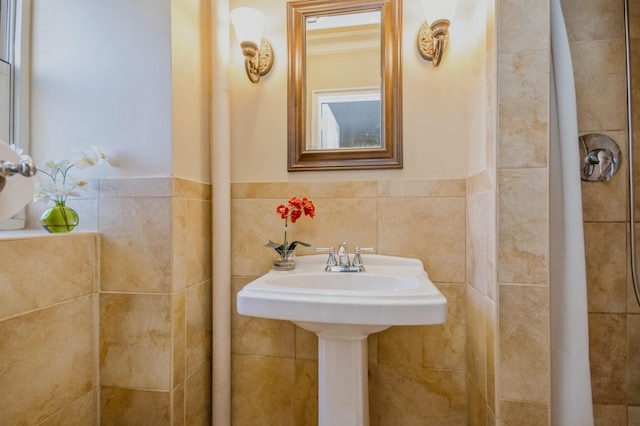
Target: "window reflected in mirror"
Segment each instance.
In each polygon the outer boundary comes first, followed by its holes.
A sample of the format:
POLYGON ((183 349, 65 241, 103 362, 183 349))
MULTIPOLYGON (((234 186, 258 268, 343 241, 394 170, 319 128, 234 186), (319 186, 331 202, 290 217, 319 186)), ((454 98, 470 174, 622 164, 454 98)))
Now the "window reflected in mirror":
POLYGON ((381 11, 367 11, 363 12, 306 17, 306 93, 308 117, 307 122, 311 124, 307 137, 307 149, 312 150, 352 148, 382 147, 380 89, 382 84, 380 63, 381 59, 381 11))
POLYGON ((371 88, 359 88, 343 90, 313 90, 311 98, 312 132, 307 149, 312 150, 352 148, 378 148, 382 147, 381 130, 381 111, 380 90, 378 86, 371 88))

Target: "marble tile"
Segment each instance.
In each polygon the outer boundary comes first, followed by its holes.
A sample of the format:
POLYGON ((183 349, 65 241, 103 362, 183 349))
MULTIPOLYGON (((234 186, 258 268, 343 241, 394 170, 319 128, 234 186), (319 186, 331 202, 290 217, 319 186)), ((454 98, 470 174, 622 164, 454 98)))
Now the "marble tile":
POLYGON ((495 196, 492 192, 488 191, 467 196, 467 218, 466 280, 468 284, 484 295, 488 295, 495 298, 495 249, 496 217, 495 196))
POLYGON ((316 198, 343 198, 366 197, 376 197, 378 184, 376 181, 322 181, 318 182, 267 182, 233 183, 231 186, 231 199, 282 199, 284 202, 293 196, 312 198, 315 202, 316 198))
POLYGON ((378 252, 382 254, 412 257, 421 259, 431 280, 435 282, 464 283, 465 279, 465 199, 461 197, 436 197, 410 198, 395 197, 378 199, 378 252))
POLYGON ((606 74, 580 74, 575 76, 576 97, 578 112, 578 127, 580 132, 595 132, 603 129, 610 130, 624 130, 626 126, 626 79, 623 69, 616 73, 606 74), (601 90, 604 86, 608 90, 601 90))
POLYGON ((373 365, 369 362, 368 375, 368 385, 369 391, 368 395, 369 401, 369 426, 379 426, 379 396, 380 392, 379 379, 379 368, 378 364, 373 365))
POLYGON ((172 347, 172 364, 171 368, 172 374, 172 381, 171 386, 174 387, 179 383, 183 382, 186 376, 187 362, 187 323, 186 319, 187 315, 186 301, 187 297, 185 290, 171 294, 171 308, 172 312, 171 325, 172 347))
POLYGON ((459 425, 466 424, 466 408, 465 377, 464 372, 455 372, 444 370, 433 370, 414 367, 379 365, 379 386, 378 417, 380 426, 395 425, 459 425))
POLYGON ((629 406, 627 411, 628 425, 629 426, 640 426, 640 406, 629 406))
POLYGON ((539 167, 546 167, 547 161, 549 98, 548 94, 549 78, 549 52, 545 50, 503 54, 499 55, 498 111, 499 115, 498 122, 499 129, 498 148, 498 168, 539 167))
MULTIPOLYGON (((172 261, 171 266, 172 270, 171 279, 171 290, 178 291, 187 287, 187 270, 188 266, 187 253, 188 251, 192 252, 196 250, 189 247, 191 242, 187 237, 187 199, 172 198, 171 203, 172 212, 171 215, 171 251, 172 261)), ((195 255, 191 253, 192 258, 195 255)))
POLYGON ((469 177, 466 181, 466 195, 469 196, 481 193, 495 189, 495 177, 492 172, 487 169, 473 175, 469 177))
POLYGON ((485 311, 486 307, 484 297, 476 291, 472 289, 468 289, 466 293, 466 312, 467 316, 466 343, 466 371, 476 385, 481 395, 482 400, 486 400, 487 378, 487 315, 485 311))
POLYGON ((294 406, 295 402, 295 360, 271 357, 232 355, 232 367, 231 414, 234 424, 240 426, 270 426, 274 425, 291 426, 295 424, 294 406))
POLYGON ((185 418, 185 424, 191 426, 208 426, 212 424, 211 391, 211 384, 212 380, 211 371, 211 362, 205 361, 186 379, 185 418))
POLYGON ((184 426, 186 414, 185 409, 185 384, 186 383, 182 382, 171 391, 171 405, 172 409, 171 414, 171 426, 184 426))
POLYGON ((99 414, 96 405, 96 393, 92 390, 67 406, 60 411, 43 422, 38 424, 41 426, 81 426, 94 425, 98 423, 97 415, 99 414))
POLYGON ((94 378, 94 300, 93 296, 85 296, 51 307, 0 322, 0 390, 0 402, 2 423, 14 425, 25 424, 36 424, 67 408, 73 412, 69 405, 90 392, 95 387, 94 378))
POLYGON ((101 291, 153 292, 167 292, 171 290, 171 261, 172 255, 171 242, 171 200, 167 198, 115 198, 100 200, 101 261, 101 291))
POLYGON ((465 367, 465 337, 466 329, 465 286, 461 284, 437 284, 447 299, 448 303, 448 317, 446 323, 438 325, 394 327, 377 334, 378 344, 378 364, 444 369, 464 371, 465 367))
POLYGON ((627 232, 625 223, 584 223, 584 230, 587 274, 588 304, 589 312, 625 312, 627 303, 627 268, 626 255, 627 245, 626 236, 627 232))
MULTIPOLYGON (((237 199, 231 201, 231 275, 259 276, 265 273, 271 268, 274 257, 274 251, 263 246, 271 239, 280 243, 283 239, 284 222, 276 213, 276 207, 283 201, 270 199, 237 199)), ((297 236, 304 241, 311 242, 307 237, 297 236)), ((302 221, 298 221, 295 225, 296 229, 302 221)), ((291 229, 289 234, 293 234, 296 230, 291 229)))
POLYGON ((638 355, 640 352, 640 314, 627 314, 627 336, 628 348, 627 357, 628 361, 627 370, 627 378, 628 382, 627 395, 627 403, 631 405, 640 405, 640 358, 638 355))
POLYGON ((549 424, 549 409, 547 405, 543 403, 530 402, 526 401, 514 401, 504 400, 500 402, 501 408, 501 426, 537 426, 549 424))
POLYGON ((630 14, 629 18, 630 24, 630 34, 631 38, 635 40, 640 38, 640 5, 639 0, 629 0, 629 10, 630 14))
POLYGON ((100 377, 102 386, 116 386, 152 390, 169 391, 171 387, 171 354, 173 350, 171 342, 171 321, 172 303, 170 295, 126 294, 102 293, 100 299, 100 377))
POLYGON ((212 309, 211 280, 191 287, 186 290, 186 362, 187 374, 191 373, 203 363, 210 359, 212 348, 212 309))
POLYGON ((589 314, 589 334, 592 389, 593 401, 597 403, 612 403, 616 404, 625 403, 627 387, 627 327, 625 314, 595 314, 589 314))
POLYGON ((498 281, 504 283, 546 284, 548 277, 548 234, 547 169, 508 169, 499 171, 498 213, 498 281))
POLYGON ((476 383, 467 376, 466 388, 467 396, 467 418, 468 416, 467 424, 469 425, 486 426, 488 406, 484 398, 483 398, 481 390, 476 383))
POLYGON ((486 425, 489 426, 497 426, 498 424, 498 422, 495 413, 490 410, 487 410, 486 425))
MULTIPOLYGON (((575 76, 592 75, 603 75, 615 73, 625 72, 625 48, 623 38, 613 39, 608 38, 603 40, 587 40, 570 43, 570 49, 572 62, 575 76)), ((570 15, 567 19, 571 20, 570 15)))
POLYGON ((549 42, 550 26, 549 19, 549 2, 541 0, 528 1, 518 0, 506 0, 498 2, 499 8, 498 13, 500 25, 498 25, 499 31, 499 52, 511 52, 531 50, 543 50, 548 48, 549 42))
POLYGON ((232 299, 231 334, 232 338, 231 345, 231 350, 233 354, 255 355, 294 358, 296 347, 296 336, 295 325, 289 321, 283 321, 259 318, 237 314, 237 294, 246 284, 252 280, 248 278, 232 277, 232 299))
POLYGON ((353 252, 356 246, 365 247, 377 247, 376 230, 376 215, 377 203, 375 198, 368 198, 358 197, 356 198, 322 198, 313 201, 316 207, 316 215, 313 220, 302 220, 295 223, 297 229, 294 234, 296 238, 312 244, 311 248, 302 247, 299 254, 315 254, 315 247, 336 247, 345 240, 349 245, 349 251, 353 252))
POLYGON ((379 363, 379 333, 375 333, 368 336, 367 341, 367 352, 368 364, 370 368, 377 366, 379 363))
POLYGON ((296 375, 295 378, 295 425, 318 425, 318 365, 317 361, 300 359, 296 359, 295 364, 296 375))
POLYGON ((593 404, 594 420, 594 426, 630 426, 627 422, 627 409, 626 405, 602 404, 593 404))
POLYGON ((0 319, 15 315, 93 293, 97 286, 97 235, 88 234, 44 235, 40 237, 12 240, 0 240, 0 284, 0 319), (17 269, 14 265, 21 265, 17 269))
POLYGON ((69 207, 73 208, 78 215, 79 219, 78 225, 74 232, 94 232, 99 230, 98 218, 99 202, 97 199, 90 199, 88 200, 78 200, 69 205, 69 207))
POLYGON ((186 198, 203 201, 211 201, 212 193, 212 185, 209 183, 202 183, 180 178, 173 178, 173 193, 175 197, 186 198))
POLYGON ((606 0, 591 0, 586 2, 579 0, 563 0, 561 2, 569 39, 570 41, 593 40, 616 39, 622 38, 624 29, 622 2, 613 2, 606 0))
POLYGON ((407 180, 391 180, 379 181, 378 186, 378 196, 383 197, 424 197, 447 196, 465 196, 465 181, 461 179, 409 179, 407 180))
POLYGON ((499 384, 501 399, 541 402, 547 401, 549 396, 549 322, 549 295, 547 286, 501 285, 499 297, 500 301, 499 323, 500 327, 499 335, 500 359, 500 380, 499 384))
POLYGON ((295 359, 318 360, 318 337, 315 333, 308 331, 296 326, 295 331, 295 359))
POLYGON ((172 187, 174 179, 169 177, 160 177, 156 178, 134 178, 112 179, 102 179, 100 182, 100 198, 119 198, 142 197, 168 197, 173 195, 172 187))
POLYGON ((187 200, 186 211, 186 227, 185 232, 186 246, 185 250, 186 272, 187 285, 192 285, 200 283, 206 280, 210 280, 212 276, 212 228, 211 203, 197 200, 187 200))
POLYGON ((100 425, 108 426, 133 425, 147 425, 162 426, 171 424, 170 420, 171 404, 170 392, 164 392, 145 390, 128 389, 115 387, 102 386, 100 396, 101 405, 100 414, 100 425))
POLYGON ((486 400, 491 412, 497 412, 498 386, 498 373, 499 369, 498 360, 498 355, 499 351, 498 344, 499 325, 498 320, 498 307, 496 303, 490 300, 485 300, 485 314, 487 315, 486 330, 486 358, 487 364, 486 368, 487 374, 487 385, 486 400))
MULTIPOLYGON (((640 314, 640 305, 636 296, 636 292, 634 288, 633 279, 631 276, 631 267, 630 263, 627 267, 627 312, 631 314, 640 314)), ((636 263, 636 268, 639 268, 640 263, 636 263)), ((640 286, 640 283, 637 284, 640 286)))

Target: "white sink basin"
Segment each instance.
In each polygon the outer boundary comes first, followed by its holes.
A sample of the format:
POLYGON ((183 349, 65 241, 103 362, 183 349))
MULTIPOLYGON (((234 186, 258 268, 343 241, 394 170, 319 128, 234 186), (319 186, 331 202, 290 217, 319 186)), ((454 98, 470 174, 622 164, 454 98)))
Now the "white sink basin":
POLYGON ((424 325, 444 323, 447 315, 447 301, 426 275, 421 260, 379 255, 363 255, 366 272, 324 272, 326 255, 296 257, 296 268, 292 271, 271 271, 244 287, 238 294, 237 307, 240 314, 273 319, 288 320, 318 335, 318 417, 320 426, 333 426, 337 425, 368 426, 367 336, 395 325, 424 325))
MULTIPOLYGON (((363 255, 366 272, 324 272, 326 254, 296 257, 296 268, 292 271, 271 271, 244 287, 238 295, 238 312, 245 315, 293 321, 310 330, 308 323, 369 325, 382 326, 378 331, 394 325, 423 325, 443 323, 446 319, 447 309, 446 299, 429 279, 420 260, 382 255, 363 255)), ((316 326, 311 331, 319 331, 316 326)))

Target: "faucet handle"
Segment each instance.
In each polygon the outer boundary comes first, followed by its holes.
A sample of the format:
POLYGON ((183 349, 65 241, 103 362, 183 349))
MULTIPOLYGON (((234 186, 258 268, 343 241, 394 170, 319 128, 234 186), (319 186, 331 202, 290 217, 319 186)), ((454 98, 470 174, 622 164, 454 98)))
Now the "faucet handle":
POLYGON ((329 252, 329 255, 327 261, 327 268, 337 265, 337 264, 333 247, 323 248, 317 247, 319 248, 315 248, 316 252, 329 252))
POLYGON ((348 246, 347 242, 342 242, 339 247, 337 254, 338 260, 338 265, 341 266, 347 266, 345 267, 351 266, 351 262, 349 258, 349 255, 347 250, 347 246, 348 246))
POLYGON ((353 266, 359 266, 363 265, 361 254, 362 251, 366 251, 371 252, 375 251, 375 249, 371 247, 367 248, 356 247, 354 257, 352 262, 353 266))

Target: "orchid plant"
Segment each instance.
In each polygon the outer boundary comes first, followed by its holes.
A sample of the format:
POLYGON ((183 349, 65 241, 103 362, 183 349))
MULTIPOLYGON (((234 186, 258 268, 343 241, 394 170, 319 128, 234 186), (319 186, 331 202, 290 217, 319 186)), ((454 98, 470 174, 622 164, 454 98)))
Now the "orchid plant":
POLYGON ((265 246, 276 250, 282 261, 287 261, 295 249, 298 244, 307 247, 311 245, 301 241, 288 242, 287 235, 288 225, 289 219, 293 224, 300 218, 304 216, 308 216, 312 219, 315 215, 315 207, 311 199, 305 198, 292 197, 288 202, 287 205, 281 204, 276 208, 276 212, 281 218, 285 220, 284 231, 284 241, 282 244, 274 242, 270 240, 265 246))
POLYGON ((66 159, 54 160, 46 162, 42 168, 38 167, 38 172, 47 176, 48 178, 39 180, 36 184, 36 191, 34 195, 34 200, 49 202, 53 201, 57 204, 64 204, 68 197, 82 195, 75 189, 81 189, 87 186, 87 181, 76 179, 70 175, 71 169, 75 167, 79 169, 89 168, 104 162, 108 163, 107 157, 103 150, 100 146, 91 146, 89 150, 83 151, 74 150, 75 156, 70 160, 66 159))

